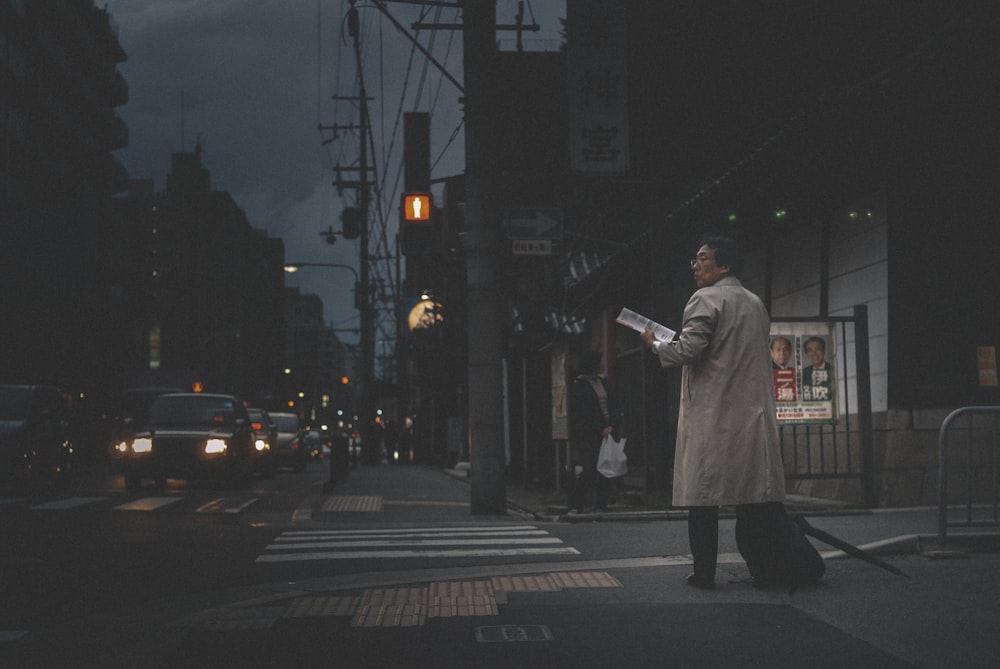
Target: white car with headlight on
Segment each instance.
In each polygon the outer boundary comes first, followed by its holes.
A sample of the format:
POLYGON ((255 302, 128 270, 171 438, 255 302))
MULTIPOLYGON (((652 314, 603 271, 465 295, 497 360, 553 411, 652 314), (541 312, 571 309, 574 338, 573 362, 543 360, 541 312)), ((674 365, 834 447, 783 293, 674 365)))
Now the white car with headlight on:
POLYGON ((169 478, 194 480, 211 479, 237 484, 248 480, 256 468, 255 434, 243 403, 231 395, 194 393, 172 393, 157 397, 150 409, 148 430, 115 444, 114 455, 121 465, 127 489, 138 488, 144 479, 153 479, 157 486, 164 487, 169 478))

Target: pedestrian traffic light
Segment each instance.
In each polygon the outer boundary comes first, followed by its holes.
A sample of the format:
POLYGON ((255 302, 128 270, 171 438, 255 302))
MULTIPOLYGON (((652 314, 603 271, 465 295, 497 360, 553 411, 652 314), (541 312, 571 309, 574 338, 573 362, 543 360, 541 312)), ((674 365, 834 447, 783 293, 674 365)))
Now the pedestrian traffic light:
POLYGON ((410 223, 427 223, 431 220, 432 214, 432 206, 431 195, 428 193, 404 193, 402 197, 402 221, 410 223))
POLYGON ((400 231, 402 252, 407 255, 432 253, 437 245, 438 236, 437 231, 437 221, 439 217, 433 205, 433 201, 430 193, 422 192, 406 192, 401 196, 400 211, 400 231))

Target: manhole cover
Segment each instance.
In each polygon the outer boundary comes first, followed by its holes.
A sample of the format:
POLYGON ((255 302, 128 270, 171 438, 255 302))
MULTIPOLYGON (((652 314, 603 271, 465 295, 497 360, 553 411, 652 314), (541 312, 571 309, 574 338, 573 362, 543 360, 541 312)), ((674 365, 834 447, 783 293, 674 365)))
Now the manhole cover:
POLYGON ((501 626, 485 626, 476 628, 476 638, 478 642, 500 642, 523 641, 548 641, 554 639, 550 631, 545 625, 503 625, 501 626))

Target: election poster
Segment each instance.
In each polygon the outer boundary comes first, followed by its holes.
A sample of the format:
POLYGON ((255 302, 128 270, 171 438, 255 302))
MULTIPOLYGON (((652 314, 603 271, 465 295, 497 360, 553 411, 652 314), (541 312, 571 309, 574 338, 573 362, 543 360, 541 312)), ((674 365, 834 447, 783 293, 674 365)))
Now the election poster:
POLYGON ((838 415, 837 375, 835 329, 832 323, 812 322, 776 322, 771 325, 770 342, 774 395, 779 423, 823 423, 836 422, 838 415))

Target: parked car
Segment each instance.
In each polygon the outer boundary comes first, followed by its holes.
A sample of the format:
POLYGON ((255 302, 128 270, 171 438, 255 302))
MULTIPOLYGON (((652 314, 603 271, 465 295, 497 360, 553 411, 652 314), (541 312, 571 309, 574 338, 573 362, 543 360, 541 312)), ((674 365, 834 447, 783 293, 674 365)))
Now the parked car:
POLYGON ((278 431, 268 412, 263 408, 248 407, 247 411, 255 437, 254 446, 257 454, 256 463, 256 469, 264 478, 271 478, 275 475, 277 467, 276 452, 278 437, 278 431))
POLYGON ((288 466, 297 471, 301 471, 305 469, 310 459, 310 456, 304 442, 304 432, 297 414, 293 413, 274 412, 269 414, 277 429, 278 435, 275 453, 277 466, 288 466))
POLYGON ((54 387, 37 385, 0 385, 0 487, 20 489, 42 482, 50 482, 61 488, 68 488, 74 460, 70 403, 66 395, 54 387))
POLYGON ((152 478, 158 487, 164 487, 168 479, 213 479, 235 484, 243 483, 252 476, 256 465, 255 435, 247 412, 241 401, 231 395, 191 393, 176 393, 159 396, 150 407, 148 430, 137 433, 131 441, 122 443, 117 449, 127 488, 133 489, 141 485, 143 479, 152 478))

